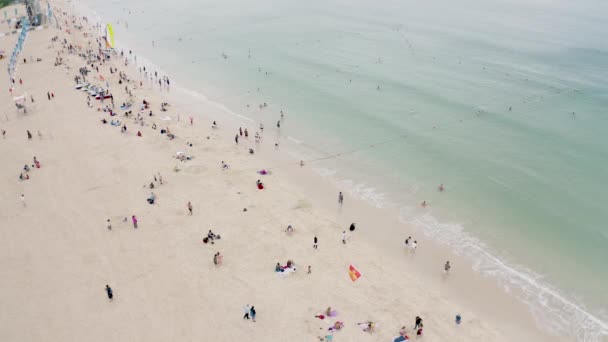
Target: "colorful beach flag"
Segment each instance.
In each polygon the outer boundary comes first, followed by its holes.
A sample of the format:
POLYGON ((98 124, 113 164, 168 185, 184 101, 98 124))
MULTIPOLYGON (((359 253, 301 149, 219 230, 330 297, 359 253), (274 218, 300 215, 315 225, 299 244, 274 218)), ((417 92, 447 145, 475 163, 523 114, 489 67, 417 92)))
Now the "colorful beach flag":
POLYGON ((350 266, 349 264, 349 276, 353 282, 357 280, 357 279, 361 277, 361 273, 351 264, 350 266))
POLYGON ((106 29, 106 33, 105 37, 106 41, 106 47, 108 48, 112 48, 112 50, 115 46, 114 34, 112 25, 111 24, 107 24, 106 29))

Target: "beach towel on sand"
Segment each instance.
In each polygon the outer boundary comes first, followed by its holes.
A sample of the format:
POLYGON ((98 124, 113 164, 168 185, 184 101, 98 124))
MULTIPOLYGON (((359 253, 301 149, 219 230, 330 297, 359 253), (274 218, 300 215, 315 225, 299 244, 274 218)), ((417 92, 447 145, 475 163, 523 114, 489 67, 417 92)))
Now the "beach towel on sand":
POLYGON ((287 277, 290 273, 294 273, 295 271, 295 267, 291 267, 293 268, 286 268, 281 272, 276 272, 276 275, 277 273, 279 277, 283 278, 287 277))

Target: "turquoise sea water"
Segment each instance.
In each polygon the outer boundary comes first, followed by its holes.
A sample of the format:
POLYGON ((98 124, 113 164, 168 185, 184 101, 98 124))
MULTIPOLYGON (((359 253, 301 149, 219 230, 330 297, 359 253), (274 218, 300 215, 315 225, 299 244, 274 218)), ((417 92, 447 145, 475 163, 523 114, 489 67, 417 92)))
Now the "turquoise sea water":
POLYGON ((547 329, 582 328, 581 339, 592 341, 608 335, 608 212, 603 208, 608 202, 608 137, 608 3, 600 1, 433 1, 429 3, 414 1, 267 1, 263 2, 187 0, 176 3, 143 0, 86 2, 103 19, 114 22, 118 40, 169 73, 180 86, 200 93, 234 111, 273 128, 281 109, 288 115, 281 130, 282 140, 297 153, 313 160, 347 150, 353 152, 314 164, 321 173, 349 189, 347 193, 367 199, 374 205, 399 209, 402 221, 419 226, 426 234, 474 259, 478 271, 498 277, 507 285, 520 287, 534 312, 551 312, 546 321, 538 319, 547 329), (431 204, 427 211, 417 207, 423 199, 431 204), (270 106, 261 112, 256 106, 264 101, 270 106), (445 183, 446 191, 439 194, 437 186, 445 183))

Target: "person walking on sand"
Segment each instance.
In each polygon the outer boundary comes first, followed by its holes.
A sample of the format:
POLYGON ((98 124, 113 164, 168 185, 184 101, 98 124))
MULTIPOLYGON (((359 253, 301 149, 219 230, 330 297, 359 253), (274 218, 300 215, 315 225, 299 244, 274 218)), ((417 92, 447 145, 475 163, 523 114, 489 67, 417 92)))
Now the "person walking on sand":
POLYGON ((256 316, 256 311, 254 306, 252 304, 250 311, 250 315, 253 322, 256 322, 255 318, 256 316))
POLYGON ((219 253, 215 253, 213 258, 213 262, 215 266, 218 266, 218 257, 219 253))
POLYGON ((343 231, 342 236, 342 240, 343 244, 347 244, 346 243, 347 236, 345 231, 343 231))
POLYGON ((405 240, 405 243, 406 247, 409 247, 409 241, 411 240, 411 236, 407 236, 409 237, 405 240))
POLYGON ((107 219, 107 228, 108 230, 112 230, 112 227, 110 219, 107 219))
POLYGON ((446 262, 444 266, 444 270, 445 274, 449 274, 449 272, 451 268, 450 262, 449 260, 447 261, 446 262))
POLYGON ((315 235, 313 242, 313 249, 318 249, 318 240, 316 236, 315 235))
POLYGON ((235 136, 235 143, 238 144, 239 136, 237 133, 235 136))
POLYGON ((113 291, 111 287, 108 286, 110 285, 106 285, 105 290, 110 301, 114 300, 113 299, 113 291))
POLYGON ((32 139, 32 135, 30 131, 28 130, 26 131, 28 140, 31 140, 32 139))
POLYGON ((343 201, 344 197, 342 192, 339 192, 338 201, 338 202, 341 206, 343 203, 343 201))
POLYGON ((21 194, 21 195, 20 199, 24 207, 26 206, 26 203, 24 194, 21 194))
POLYGON ((134 228, 138 228, 138 220, 136 216, 134 215, 132 215, 132 220, 133 226, 134 228))
POLYGON ((308 265, 308 269, 307 274, 311 274, 311 265, 308 265))
POLYGON ((250 309, 251 309, 248 303, 247 305, 243 307, 244 314, 243 319, 245 319, 249 320, 250 318, 249 313, 250 315, 250 309))
POLYGON ((422 318, 418 316, 416 316, 415 321, 415 326, 414 330, 419 329, 417 328, 421 327, 422 323, 422 318))
POLYGON ((193 207, 190 201, 187 204, 188 212, 189 210, 189 215, 192 216, 193 214, 193 207))
POLYGON ((411 244, 411 248, 413 254, 416 250, 417 246, 417 240, 413 241, 411 244))

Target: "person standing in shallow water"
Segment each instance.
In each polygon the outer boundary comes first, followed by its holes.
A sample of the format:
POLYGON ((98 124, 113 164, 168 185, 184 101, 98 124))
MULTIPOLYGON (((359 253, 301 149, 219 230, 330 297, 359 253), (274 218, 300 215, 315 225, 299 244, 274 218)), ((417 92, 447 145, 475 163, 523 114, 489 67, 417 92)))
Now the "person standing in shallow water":
POLYGON ((318 240, 316 236, 315 235, 313 242, 313 248, 316 249, 318 248, 318 240))
POLYGON ((342 192, 339 192, 338 201, 341 206, 343 203, 343 201, 344 197, 342 192))

